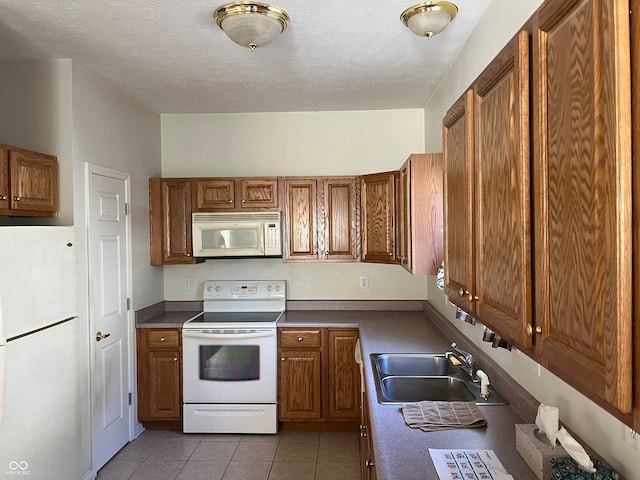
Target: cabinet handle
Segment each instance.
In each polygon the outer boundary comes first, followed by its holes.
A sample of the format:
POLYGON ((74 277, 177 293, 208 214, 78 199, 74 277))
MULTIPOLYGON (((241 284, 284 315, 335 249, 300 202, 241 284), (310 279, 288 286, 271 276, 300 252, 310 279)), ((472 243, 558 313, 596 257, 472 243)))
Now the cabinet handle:
POLYGON ((303 340, 303 337, 299 337, 298 340, 300 342, 304 341, 303 340))
POLYGON ((186 255, 187 257, 191 257, 191 253, 187 253, 186 255))
POLYGON ((166 340, 166 338, 165 337, 161 337, 160 341, 163 342, 167 341, 166 340))
POLYGON ((233 204, 234 202, 234 201, 232 198, 229 202, 229 204, 233 204))
POLYGON ((18 196, 14 196, 14 201, 19 202, 21 199, 22 198, 18 196))
POLYGON ((247 202, 246 201, 243 197, 242 202, 243 204, 247 202))
POLYGON ((540 325, 536 326, 535 329, 535 331, 531 323, 528 323, 526 327, 526 332, 529 337, 533 336, 534 330, 536 334, 541 335, 542 333, 542 329, 540 325))
POLYGON ((173 359, 174 362, 177 362, 178 360, 177 356, 176 358, 175 356, 173 359))
POLYGON ((284 357, 282 357, 281 360, 283 362, 287 359, 284 357))
POLYGON ((374 464, 372 460, 367 460, 365 463, 366 467, 369 468, 373 468, 374 466, 374 464))
POLYGON ((8 199, 7 198, 6 195, 0 195, 0 201, 4 201, 8 199))
POLYGON ((465 292, 463 288, 460 288, 459 291, 459 296, 463 297, 462 296, 466 293, 465 292))

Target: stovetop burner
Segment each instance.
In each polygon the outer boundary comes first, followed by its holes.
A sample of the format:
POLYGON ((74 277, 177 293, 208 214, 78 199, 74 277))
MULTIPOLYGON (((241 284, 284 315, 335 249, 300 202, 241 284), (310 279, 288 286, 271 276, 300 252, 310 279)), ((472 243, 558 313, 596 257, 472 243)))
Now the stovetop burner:
POLYGON ((188 323, 211 326, 212 324, 225 323, 276 323, 283 313, 284 312, 203 312, 198 316, 190 320, 188 323))

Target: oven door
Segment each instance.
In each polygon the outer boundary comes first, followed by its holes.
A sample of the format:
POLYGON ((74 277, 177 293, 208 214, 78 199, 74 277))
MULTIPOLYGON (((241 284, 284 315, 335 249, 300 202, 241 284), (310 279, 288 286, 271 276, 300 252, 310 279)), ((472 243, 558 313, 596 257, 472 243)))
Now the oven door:
POLYGON ((183 329, 183 403, 197 403, 204 404, 221 403, 254 404, 276 403, 277 395, 277 340, 275 327, 236 328, 217 327, 198 330, 183 329))

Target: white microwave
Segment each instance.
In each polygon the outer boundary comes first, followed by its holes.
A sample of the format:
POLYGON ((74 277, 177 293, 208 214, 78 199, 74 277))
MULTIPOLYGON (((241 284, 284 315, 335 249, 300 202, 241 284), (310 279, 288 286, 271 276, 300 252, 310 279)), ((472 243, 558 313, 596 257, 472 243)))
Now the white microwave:
POLYGON ((227 212, 223 213, 192 213, 192 234, 193 256, 210 258, 223 257, 282 257, 280 212, 227 212))

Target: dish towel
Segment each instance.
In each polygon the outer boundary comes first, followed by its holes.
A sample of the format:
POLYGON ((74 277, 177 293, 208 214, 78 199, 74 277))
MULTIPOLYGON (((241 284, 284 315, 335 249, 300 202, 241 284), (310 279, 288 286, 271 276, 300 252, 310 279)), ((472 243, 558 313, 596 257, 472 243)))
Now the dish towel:
POLYGON ((428 401, 420 401, 422 402, 403 403, 401 408, 404 419, 407 425, 412 428, 418 428, 426 432, 460 428, 468 428, 483 427, 487 425, 486 419, 475 403, 474 401, 464 402, 428 401))

